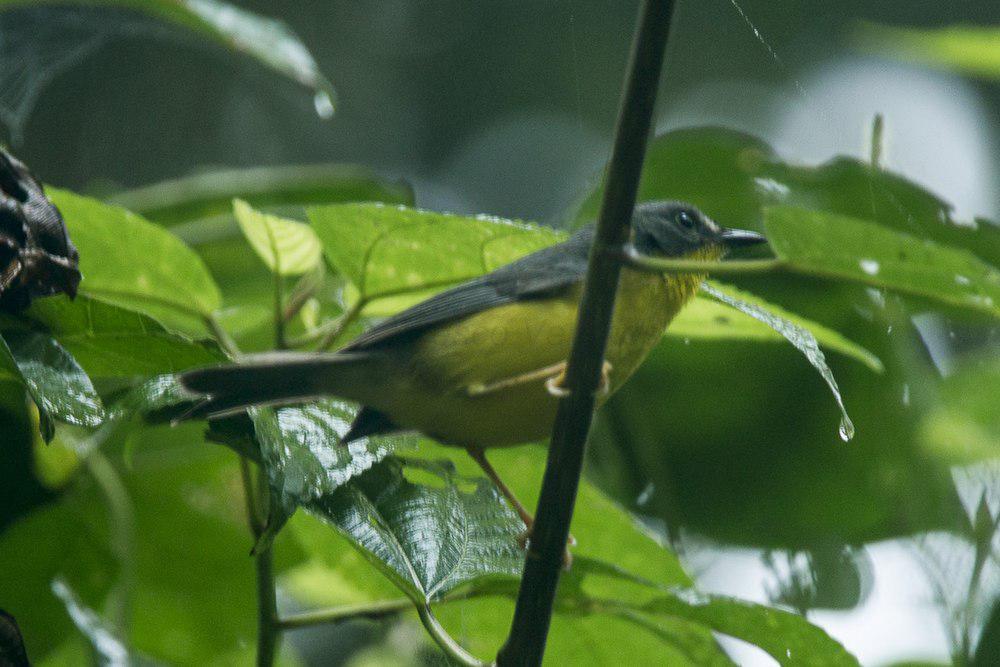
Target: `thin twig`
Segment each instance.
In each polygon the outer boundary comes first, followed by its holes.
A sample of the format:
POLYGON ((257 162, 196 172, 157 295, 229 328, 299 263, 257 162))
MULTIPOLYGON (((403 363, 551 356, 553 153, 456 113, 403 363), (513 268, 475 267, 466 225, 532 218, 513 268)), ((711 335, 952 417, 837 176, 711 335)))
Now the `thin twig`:
POLYGON ((356 320, 367 303, 367 299, 359 299, 341 315, 324 335, 317 346, 317 351, 327 351, 339 338, 346 328, 356 320))
POLYGON ((84 461, 88 471, 106 498, 111 515, 112 545, 120 567, 120 580, 115 602, 111 616, 116 629, 124 636, 129 636, 130 628, 130 597, 134 589, 135 579, 136 546, 135 539, 135 510, 129 493, 117 470, 99 449, 95 448, 87 453, 84 461))
POLYGON ((303 612, 284 616, 277 623, 283 629, 294 629, 329 623, 336 623, 351 620, 364 619, 375 620, 394 615, 413 609, 414 604, 412 600, 406 598, 378 601, 303 612))
POLYGON ((590 254, 586 280, 564 385, 570 394, 559 403, 544 479, 510 634, 498 655, 498 666, 535 666, 542 662, 565 547, 582 470, 585 445, 593 415, 621 267, 620 257, 628 237, 664 54, 673 6, 672 0, 644 0, 630 61, 603 201, 590 254))

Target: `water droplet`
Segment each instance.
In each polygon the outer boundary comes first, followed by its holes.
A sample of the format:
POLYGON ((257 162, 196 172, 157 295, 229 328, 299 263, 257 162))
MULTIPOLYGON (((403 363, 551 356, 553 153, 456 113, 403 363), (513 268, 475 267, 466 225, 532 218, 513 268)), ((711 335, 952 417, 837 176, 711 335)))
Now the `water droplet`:
POLYGON ((642 507, 648 503, 652 497, 655 491, 655 484, 651 481, 647 483, 647 484, 637 498, 636 502, 637 506, 642 507))
POLYGON ((968 285, 972 282, 969 278, 963 275, 957 274, 954 278, 956 284, 961 285, 968 285))
POLYGON ((910 388, 909 384, 904 384, 902 394, 902 404, 908 408, 910 404, 910 388))
POLYGON ((841 420, 838 431, 840 437, 844 442, 848 442, 855 436, 855 427, 850 418, 844 415, 841 420))
POLYGON ((328 120, 333 117, 335 109, 332 97, 326 90, 320 90, 315 93, 313 100, 315 110, 318 116, 324 120, 328 120))
POLYGON ((863 272, 869 275, 873 276, 878 274, 880 269, 880 263, 871 259, 864 259, 859 261, 859 265, 863 272))

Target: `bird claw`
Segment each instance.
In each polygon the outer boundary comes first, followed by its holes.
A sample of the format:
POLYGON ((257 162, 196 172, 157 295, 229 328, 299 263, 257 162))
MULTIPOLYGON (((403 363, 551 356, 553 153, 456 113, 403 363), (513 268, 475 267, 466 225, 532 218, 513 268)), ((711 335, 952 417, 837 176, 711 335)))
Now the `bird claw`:
MULTIPOLYGON (((551 395, 557 398, 564 398, 570 395, 571 392, 562 385, 565 380, 565 369, 561 372, 545 381, 545 385, 547 392, 551 395)), ((612 364, 605 360, 603 363, 601 372, 600 383, 597 389, 597 394, 601 396, 607 396, 610 392, 611 383, 610 380, 610 374, 613 368, 612 364)))
MULTIPOLYGON (((573 561, 573 556, 569 547, 574 547, 578 544, 576 539, 571 533, 568 537, 566 546, 563 552, 562 564, 564 572, 571 569, 573 561)), ((522 550, 527 550, 530 541, 532 530, 531 528, 527 528, 519 534, 517 538, 517 543, 522 550)))

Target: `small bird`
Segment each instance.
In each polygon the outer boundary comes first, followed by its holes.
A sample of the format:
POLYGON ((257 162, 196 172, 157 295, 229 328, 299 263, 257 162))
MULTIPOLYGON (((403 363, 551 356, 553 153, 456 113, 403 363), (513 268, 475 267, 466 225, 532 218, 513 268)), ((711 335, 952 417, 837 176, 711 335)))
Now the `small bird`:
MULTIPOLYGON (((337 396, 363 405, 342 442, 390 432, 419 431, 445 445, 465 448, 531 529, 532 517, 501 479, 486 458, 483 450, 546 439, 551 433, 575 326, 594 228, 589 226, 569 238, 432 297, 377 324, 334 353, 275 352, 243 357, 237 363, 191 370, 179 376, 184 386, 205 396, 191 416, 222 416, 254 405, 305 402, 323 396, 337 396)), ((600 404, 631 376, 662 336, 673 317, 693 297, 705 276, 687 273, 666 275, 636 270, 625 265, 622 272, 603 368, 600 404)), ((692 205, 666 201, 639 204, 632 215, 630 243, 640 255, 718 261, 730 248, 759 244, 766 239, 755 232, 722 228, 692 205)))

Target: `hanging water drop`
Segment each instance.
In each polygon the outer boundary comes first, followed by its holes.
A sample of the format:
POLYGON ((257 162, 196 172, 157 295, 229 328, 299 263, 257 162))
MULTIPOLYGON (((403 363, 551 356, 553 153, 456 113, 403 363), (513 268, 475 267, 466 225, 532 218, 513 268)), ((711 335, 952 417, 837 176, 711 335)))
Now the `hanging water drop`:
POLYGON ((315 93, 313 101, 315 110, 318 116, 324 120, 328 120, 333 117, 335 109, 333 99, 329 92, 325 90, 319 90, 315 93))
POLYGON ((855 436, 855 427, 851 419, 845 414, 844 414, 841 419, 838 431, 840 437, 845 443, 850 441, 855 436))

